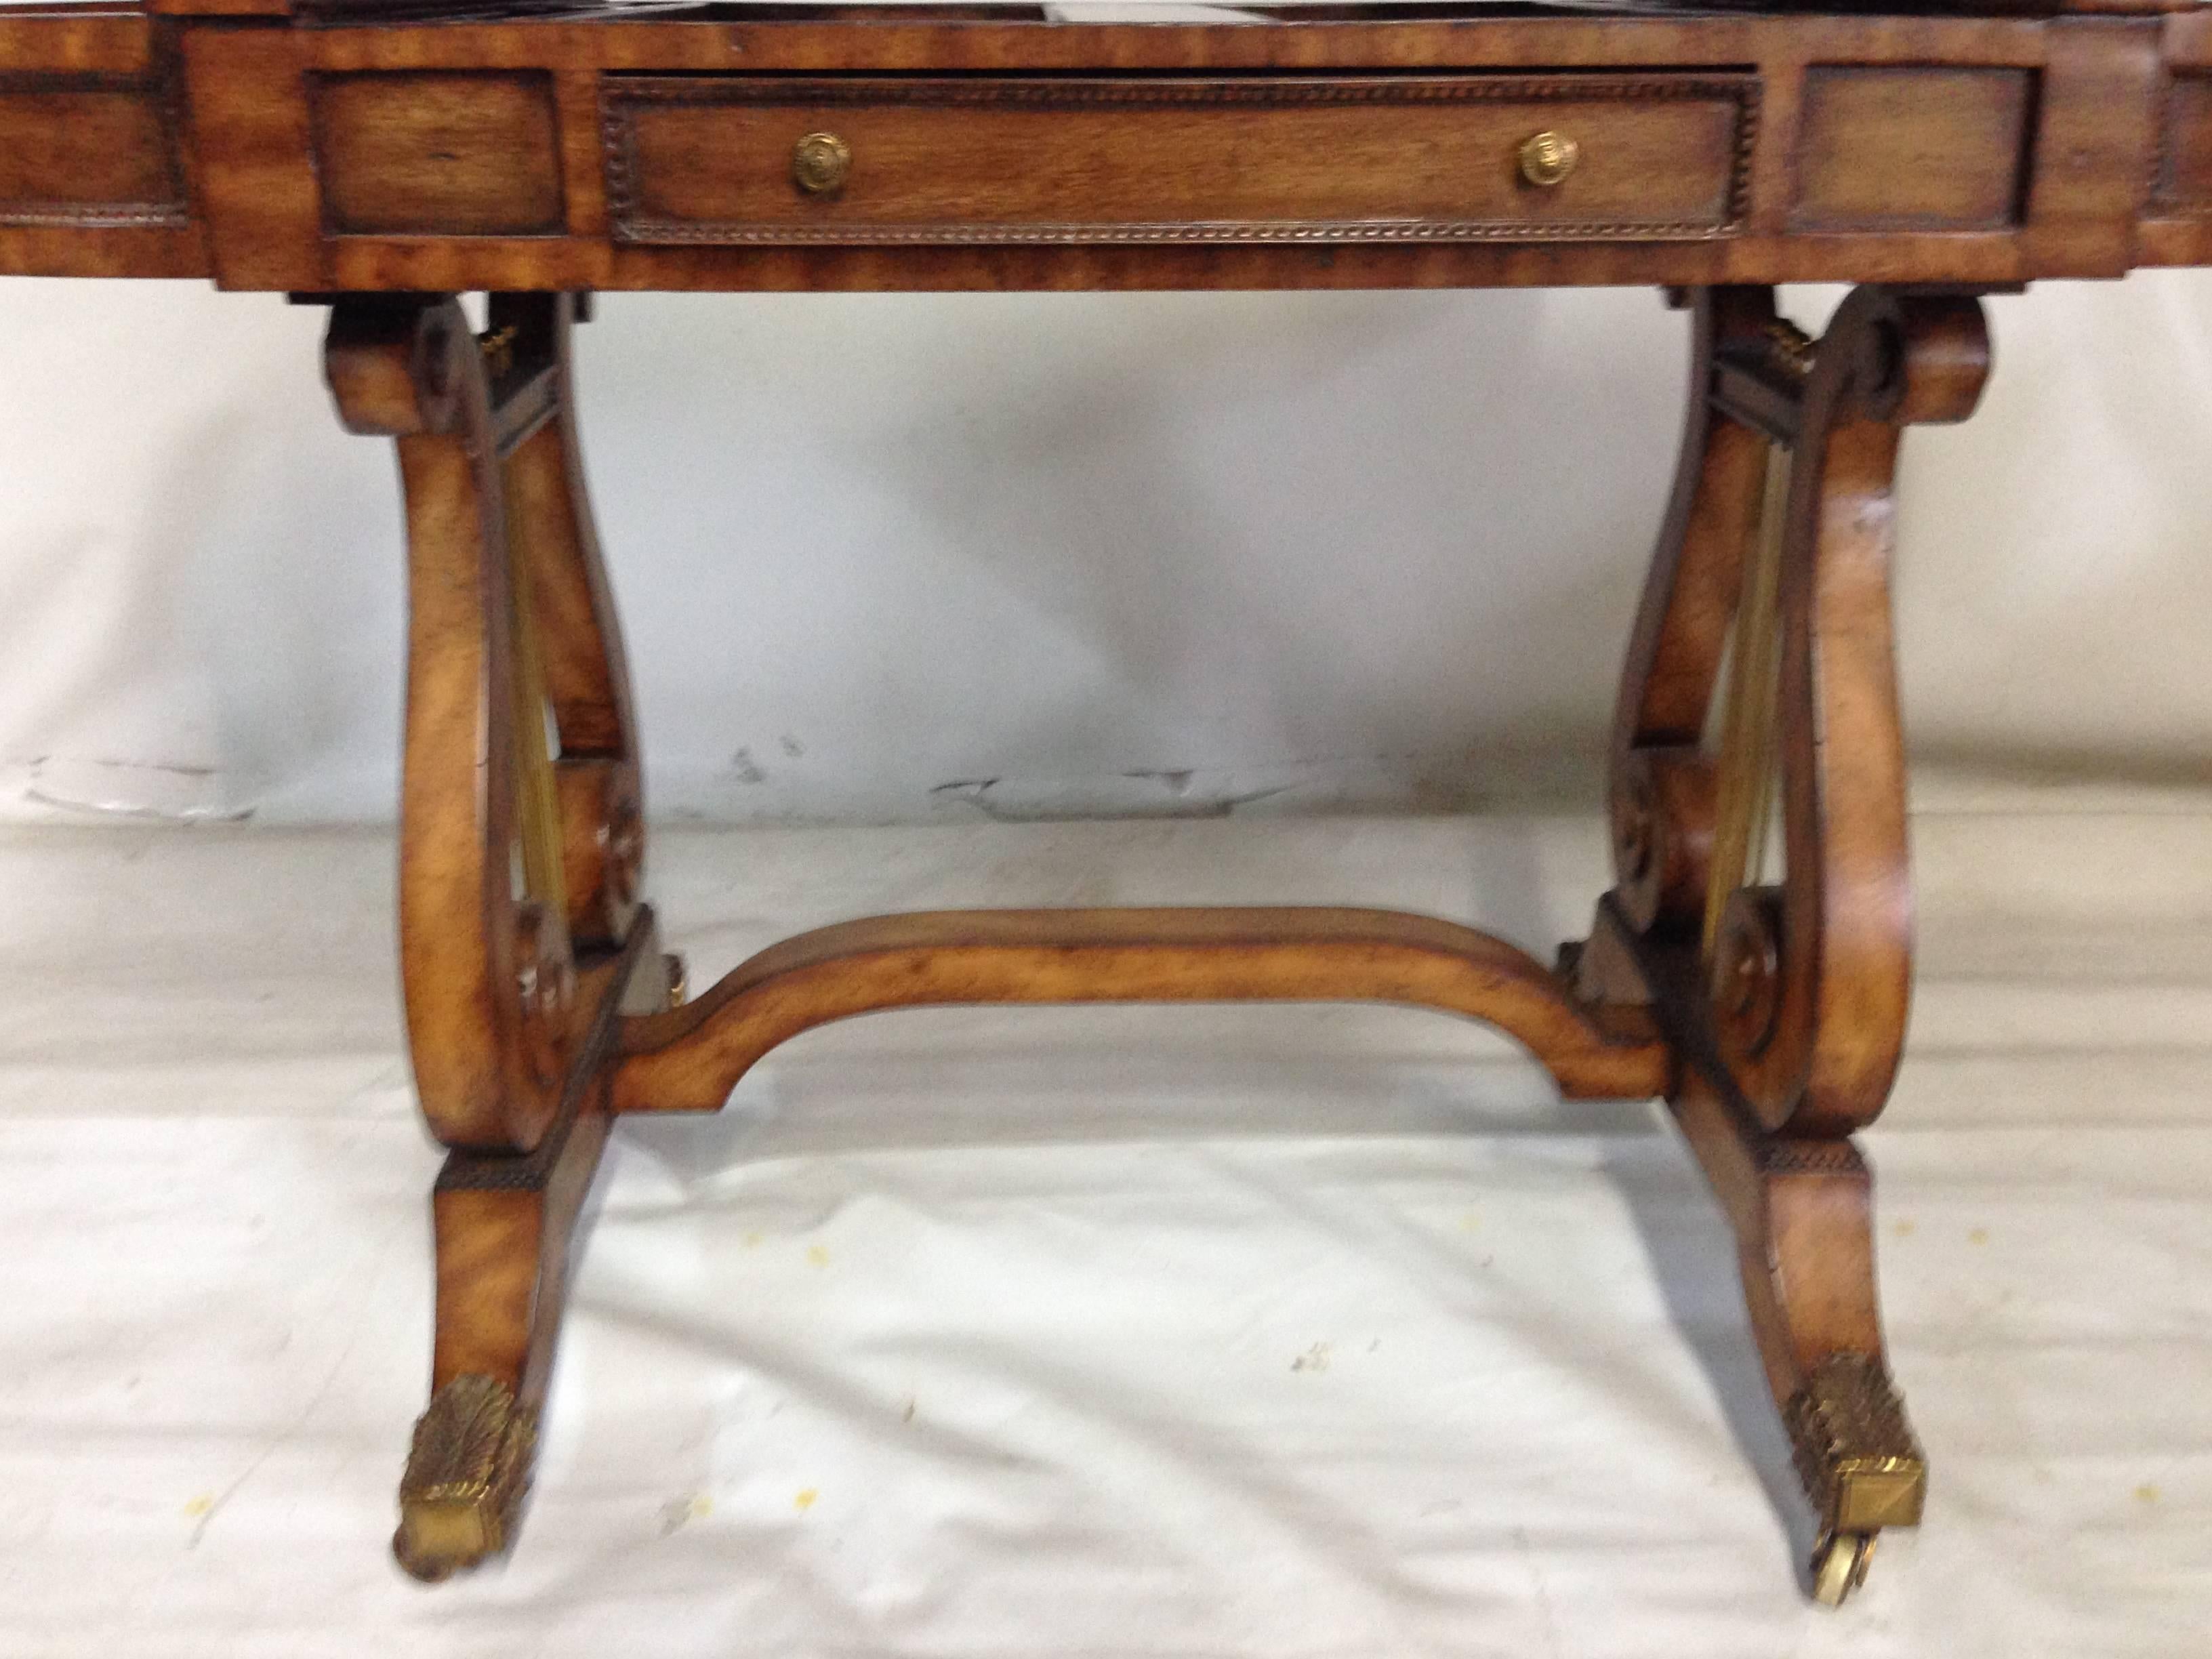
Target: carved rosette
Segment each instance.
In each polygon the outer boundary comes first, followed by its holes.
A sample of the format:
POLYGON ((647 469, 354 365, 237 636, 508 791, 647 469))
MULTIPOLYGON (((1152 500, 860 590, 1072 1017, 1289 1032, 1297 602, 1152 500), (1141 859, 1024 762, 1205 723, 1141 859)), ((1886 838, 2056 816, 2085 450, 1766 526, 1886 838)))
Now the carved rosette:
POLYGON ((412 1576, 432 1582, 502 1552, 529 1480, 536 1428, 534 1413, 520 1407, 508 1387, 488 1376, 471 1375, 454 1378, 440 1389, 415 1427, 411 1449, 400 1487, 401 1522, 392 1545, 398 1562, 412 1576))
POLYGON ((1915 1525, 1920 1521, 1927 1480, 1924 1457, 1905 1418, 1903 1405, 1878 1358, 1863 1353, 1838 1353, 1824 1359, 1784 1408, 1797 1471, 1822 1521, 1824 1534, 1870 1534, 1886 1526, 1915 1525))

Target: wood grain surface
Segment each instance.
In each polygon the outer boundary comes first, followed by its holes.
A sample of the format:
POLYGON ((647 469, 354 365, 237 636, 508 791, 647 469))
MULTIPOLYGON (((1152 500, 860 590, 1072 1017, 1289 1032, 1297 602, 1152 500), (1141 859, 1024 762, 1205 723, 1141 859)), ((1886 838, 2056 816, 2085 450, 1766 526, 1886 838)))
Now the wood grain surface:
POLYGON ((1260 907, 936 912, 867 919, 805 933, 757 955, 683 1009, 625 1023, 615 1085, 616 1111, 714 1111, 747 1069, 778 1043, 822 1024, 884 1009, 962 1005, 1369 1000, 1435 1008, 1490 1023, 1525 1046, 1569 1094, 1628 1098, 1664 1091, 1668 1055, 1640 1012, 1587 1008, 1541 963, 1504 942, 1453 923, 1395 912, 1340 908, 1260 907))
POLYGON ((618 76, 605 82, 608 174, 616 237, 624 242, 765 244, 1434 240, 1696 236, 1720 230, 1735 214, 1756 110, 1752 76, 1586 76, 1194 77, 781 78, 618 76), (819 131, 850 145, 851 176, 835 192, 809 193, 792 178, 795 141, 819 131), (1577 145, 1578 162, 1555 186, 1532 185, 1518 166, 1520 145, 1550 131, 1577 145))
POLYGON ((214 275, 225 287, 295 290, 1185 289, 1832 282, 2002 284, 2212 259, 2212 225, 2191 181, 2199 116, 2188 79, 2212 66, 2212 32, 2191 15, 2037 15, 1326 12, 1237 25, 1049 25, 945 8, 854 17, 799 6, 763 15, 374 22, 357 12, 300 27, 256 6, 223 11, 27 13, 0 19, 0 89, 95 96, 119 75, 135 101, 98 114, 135 129, 40 186, 63 199, 132 199, 156 150, 175 158, 181 223, 0 223, 0 270, 214 275), (788 160, 798 138, 843 125, 856 161, 845 188, 823 195, 795 188, 788 160), (1550 130, 1580 146, 1577 167, 1554 187, 1531 186, 1514 166, 1516 146, 1550 130))

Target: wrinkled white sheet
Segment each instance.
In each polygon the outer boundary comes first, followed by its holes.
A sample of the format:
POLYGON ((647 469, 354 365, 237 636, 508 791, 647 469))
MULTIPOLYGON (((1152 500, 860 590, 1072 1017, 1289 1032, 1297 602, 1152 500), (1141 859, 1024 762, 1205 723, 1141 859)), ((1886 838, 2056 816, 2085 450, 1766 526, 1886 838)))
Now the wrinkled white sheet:
MULTIPOLYGON (((1343 1009, 907 1013, 811 1034, 763 1064, 721 1118, 621 1127, 575 1282, 533 1507, 510 1564, 432 1590, 403 1579, 386 1558, 394 1480, 427 1365, 430 1146, 414 1121, 395 1012, 385 836, 250 831, 16 832, 0 856, 0 1655, 865 1655, 2188 1656, 2212 1646, 2212 801, 2149 811, 1923 815, 1923 969, 1913 1053, 1874 1150, 1893 1358, 1935 1471, 1925 1528, 1886 1541, 1867 1592, 1840 1615, 1805 1606, 1794 1582, 1807 1526, 1744 1329, 1729 1239, 1686 1156, 1647 1105, 1562 1105, 1503 1041, 1427 1014, 1343 1009)), ((653 885, 698 981, 792 928, 878 908, 950 903, 1279 900, 1399 903, 1486 921, 1538 948, 1578 929, 1601 874, 1595 822, 1404 820, 663 834, 653 885)))

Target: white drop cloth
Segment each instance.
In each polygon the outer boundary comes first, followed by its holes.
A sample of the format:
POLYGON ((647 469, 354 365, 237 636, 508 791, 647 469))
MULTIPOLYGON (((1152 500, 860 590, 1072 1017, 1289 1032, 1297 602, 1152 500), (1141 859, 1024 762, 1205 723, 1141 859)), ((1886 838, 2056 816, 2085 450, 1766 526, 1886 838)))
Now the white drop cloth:
MULTIPOLYGON (((426 1590, 389 1565, 393 1486, 428 1364, 428 1190, 438 1158, 414 1120, 395 1009, 386 837, 253 831, 19 832, 0 857, 0 1656, 1013 1655, 2000 1656, 2203 1655, 2212 1650, 2212 802, 2154 811, 1921 816, 1923 965, 1912 1056, 1872 1148, 1893 1360, 1935 1471, 1925 1528, 1887 1540, 1865 1594, 1840 1615, 1808 1607, 1796 1583, 1807 1524, 1745 1330, 1728 1234, 1664 1120, 1647 1104, 1565 1106, 1501 1039, 1431 1015, 1368 1009, 1041 1011, 890 1015, 809 1035, 765 1062, 721 1117, 618 1128, 574 1285, 532 1509, 508 1565, 426 1590)), ((653 884, 697 984, 785 932, 872 910, 944 904, 1298 900, 1401 904, 1484 922, 1540 949, 1580 929, 1602 874, 1595 822, 1395 820, 662 834, 653 884)))

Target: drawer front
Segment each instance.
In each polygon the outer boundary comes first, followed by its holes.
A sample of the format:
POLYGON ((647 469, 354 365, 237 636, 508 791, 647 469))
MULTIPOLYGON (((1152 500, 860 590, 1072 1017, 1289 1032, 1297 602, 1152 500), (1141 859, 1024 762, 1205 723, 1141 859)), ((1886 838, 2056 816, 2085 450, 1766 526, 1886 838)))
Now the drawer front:
POLYGON ((1726 234, 1740 219, 1757 106, 1752 75, 1590 75, 1287 78, 1206 82, 1177 79, 609 77, 602 108, 610 211, 617 241, 775 245, 1426 241, 1674 239, 1726 234))
POLYGON ((68 228, 177 228, 188 223, 188 211, 162 93, 155 86, 106 76, 0 76, 0 226, 47 226, 68 228))

